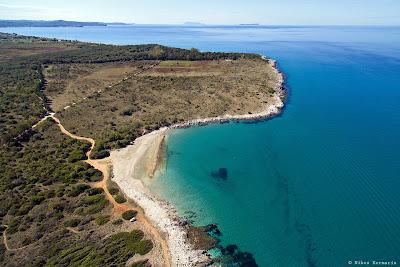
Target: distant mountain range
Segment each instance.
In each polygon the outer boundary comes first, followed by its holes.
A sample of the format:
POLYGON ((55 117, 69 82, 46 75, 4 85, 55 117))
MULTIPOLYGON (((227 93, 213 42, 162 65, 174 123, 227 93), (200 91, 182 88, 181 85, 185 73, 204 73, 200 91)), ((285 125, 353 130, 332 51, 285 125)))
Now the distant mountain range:
POLYGON ((0 27, 73 27, 96 26, 119 25, 126 25, 125 23, 113 22, 115 23, 93 22, 83 22, 75 21, 55 20, 51 21, 39 20, 0 20, 0 27))

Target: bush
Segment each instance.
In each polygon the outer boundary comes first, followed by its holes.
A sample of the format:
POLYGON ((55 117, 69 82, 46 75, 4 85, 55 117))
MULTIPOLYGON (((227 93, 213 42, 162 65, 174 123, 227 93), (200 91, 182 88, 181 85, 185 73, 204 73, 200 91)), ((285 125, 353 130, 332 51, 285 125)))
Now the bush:
POLYGON ((22 242, 22 245, 25 246, 26 246, 32 243, 33 241, 30 237, 26 237, 22 242))
POLYGON ((101 188, 92 188, 87 190, 87 194, 90 196, 101 194, 105 191, 101 188))
POLYGON ((99 195, 90 196, 84 199, 86 200, 82 201, 84 202, 84 205, 89 205, 89 207, 85 208, 84 214, 94 214, 101 211, 103 209, 107 206, 109 202, 108 201, 104 196, 103 194, 99 194, 99 195))
POLYGON ((148 253, 153 248, 153 244, 151 240, 142 240, 135 244, 135 251, 141 255, 144 255, 148 253))
POLYGON ((68 161, 72 163, 74 163, 78 161, 83 160, 87 157, 85 155, 82 151, 76 150, 72 152, 71 152, 69 156, 68 157, 68 161))
POLYGON ((33 196, 32 195, 31 200, 32 205, 38 205, 45 200, 45 197, 41 196, 33 196))
POLYGON ((112 195, 117 195, 119 193, 119 189, 114 187, 110 187, 112 188, 108 188, 109 193, 112 195))
POLYGON ((109 151, 105 150, 100 150, 102 151, 93 151, 92 156, 93 159, 102 159, 107 157, 111 155, 110 154, 109 151))
POLYGON ((130 267, 151 267, 151 264, 147 261, 149 260, 140 260, 142 261, 135 262, 130 265, 130 267))
POLYGON ((88 168, 83 174, 84 179, 88 182, 96 182, 101 181, 103 177, 101 172, 93 168, 88 168))
POLYGON ((114 225, 121 225, 123 222, 123 220, 119 218, 119 219, 114 220, 112 223, 114 225))
POLYGON ((24 203, 19 209, 16 214, 17 215, 24 215, 28 213, 29 213, 29 212, 33 207, 34 206, 30 203, 24 203))
POLYGON ((114 198, 116 202, 122 204, 120 203, 125 203, 127 201, 125 197, 121 194, 118 194, 118 195, 114 197, 114 198))
POLYGON ((275 89, 273 88, 269 88, 268 91, 270 94, 274 94, 275 93, 275 89))
POLYGON ((96 217, 95 221, 97 225, 103 225, 107 223, 110 219, 110 216, 106 215, 98 215, 100 216, 96 217))
POLYGON ((79 225, 80 221, 79 219, 75 218, 73 219, 71 219, 64 222, 64 226, 67 227, 77 227, 79 225))
POLYGON ((122 218, 126 220, 129 220, 136 216, 137 212, 138 211, 132 210, 127 210, 129 211, 125 211, 122 215, 122 218))
POLYGON ((90 186, 86 184, 79 184, 75 186, 74 186, 70 192, 69 191, 68 196, 73 197, 75 197, 79 195, 85 191, 85 190, 90 189, 90 186))

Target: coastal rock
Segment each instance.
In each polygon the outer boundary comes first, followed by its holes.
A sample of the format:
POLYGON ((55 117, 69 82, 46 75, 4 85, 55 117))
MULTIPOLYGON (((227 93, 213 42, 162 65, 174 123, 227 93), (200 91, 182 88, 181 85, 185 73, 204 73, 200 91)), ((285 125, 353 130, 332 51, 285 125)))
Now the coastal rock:
POLYGON ((224 167, 220 168, 216 171, 212 171, 210 175, 214 178, 218 178, 223 180, 227 180, 228 176, 228 172, 227 168, 222 168, 224 167))

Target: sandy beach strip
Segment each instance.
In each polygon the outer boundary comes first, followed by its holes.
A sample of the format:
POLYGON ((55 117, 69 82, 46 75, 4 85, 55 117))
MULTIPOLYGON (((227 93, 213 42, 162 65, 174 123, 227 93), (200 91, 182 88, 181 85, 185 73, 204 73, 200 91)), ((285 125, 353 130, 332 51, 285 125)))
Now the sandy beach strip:
POLYGON ((231 115, 227 114, 223 116, 191 120, 186 122, 172 125, 168 127, 164 127, 144 135, 136 139, 133 144, 123 149, 112 151, 110 156, 113 173, 112 181, 116 182, 125 195, 142 208, 146 216, 159 230, 166 238, 171 256, 172 266, 201 266, 209 262, 209 260, 204 251, 194 249, 186 237, 186 229, 180 225, 180 220, 174 207, 166 201, 159 199, 153 194, 149 190, 143 183, 141 178, 145 176, 152 177, 157 166, 161 145, 169 129, 182 128, 213 123, 221 123, 234 120, 253 120, 266 119, 279 114, 284 106, 285 92, 283 82, 283 75, 275 66, 275 61, 265 59, 274 67, 278 79, 273 97, 273 102, 269 103, 262 112, 252 114, 236 115, 231 115))
POLYGON ((178 224, 180 221, 174 208, 168 202, 160 200, 151 193, 144 185, 140 178, 145 171, 148 160, 157 160, 157 158, 152 158, 151 154, 156 150, 155 146, 160 146, 163 138, 168 128, 162 128, 136 139, 134 144, 123 149, 111 152, 110 156, 113 167, 113 175, 112 180, 117 183, 126 196, 132 200, 143 209, 146 216, 159 230, 166 238, 170 252, 173 266, 194 266, 203 264, 209 261, 208 257, 200 250, 194 250, 186 238, 186 230, 178 224))

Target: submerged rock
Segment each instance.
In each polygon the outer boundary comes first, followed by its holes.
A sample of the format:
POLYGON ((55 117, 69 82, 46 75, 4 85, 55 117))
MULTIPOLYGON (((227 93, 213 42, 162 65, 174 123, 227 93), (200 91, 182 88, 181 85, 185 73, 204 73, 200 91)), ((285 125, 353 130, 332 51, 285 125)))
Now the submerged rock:
POLYGON ((213 171, 211 172, 211 176, 214 178, 219 178, 223 180, 227 180, 228 176, 228 172, 227 168, 222 168, 224 167, 220 168, 219 167, 218 171, 213 171))
POLYGON ((232 244, 225 247, 220 247, 220 250, 223 255, 223 260, 222 260, 226 265, 231 266, 239 266, 256 267, 258 266, 252 254, 247 252, 243 252, 239 250, 238 246, 234 244, 232 244))

